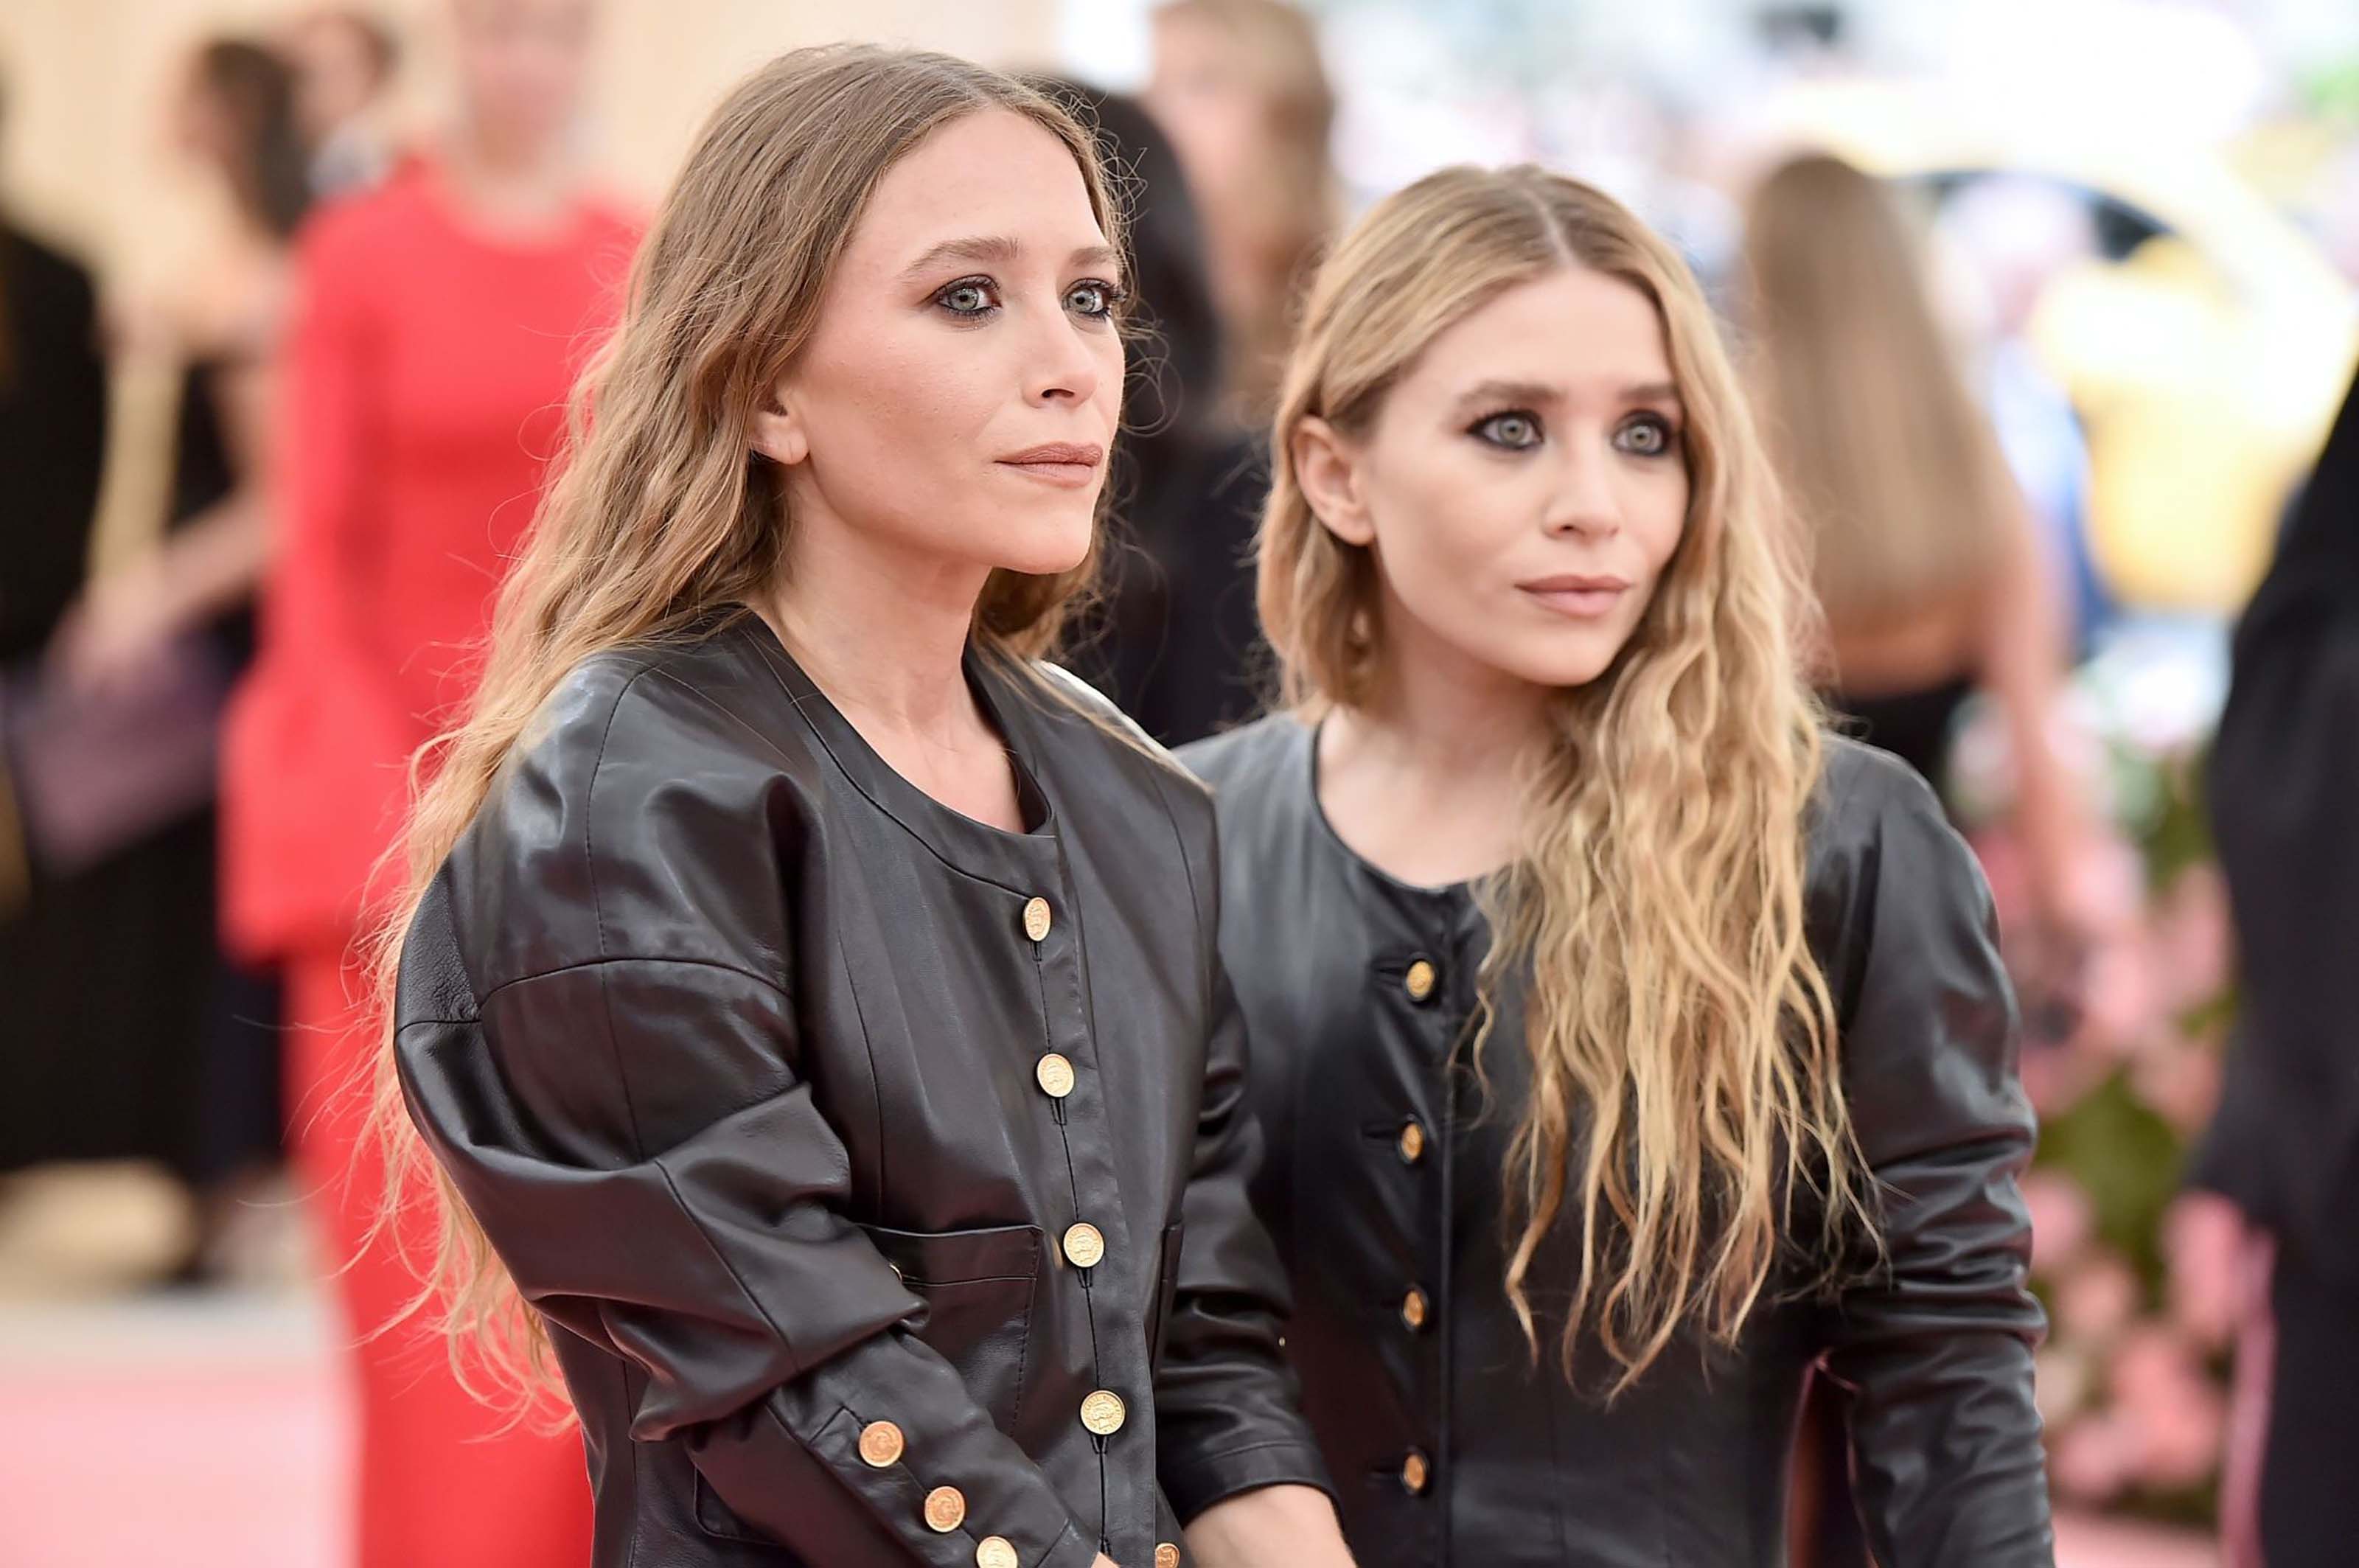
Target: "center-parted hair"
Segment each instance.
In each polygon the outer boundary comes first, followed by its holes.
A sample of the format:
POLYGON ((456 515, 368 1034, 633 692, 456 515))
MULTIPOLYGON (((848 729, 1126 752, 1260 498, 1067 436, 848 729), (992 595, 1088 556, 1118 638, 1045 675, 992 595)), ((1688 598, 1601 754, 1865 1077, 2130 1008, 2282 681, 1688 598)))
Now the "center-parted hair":
POLYGON ((1682 260, 1628 211, 1589 185, 1529 167, 1440 170, 1378 203, 1339 244, 1314 280, 1275 424, 1272 486, 1260 542, 1258 604, 1295 706, 1366 705, 1385 678, 1377 559, 1321 526, 1299 486, 1288 450, 1294 430, 1311 416, 1365 440, 1388 393, 1439 335, 1508 289, 1569 267, 1586 267, 1632 285, 1657 307, 1681 401, 1690 498, 1683 534, 1630 641, 1597 681, 1560 692, 1545 754, 1530 774, 1516 857, 1481 893, 1494 931, 1473 1056, 1519 1045, 1530 1054, 1531 1094, 1510 1147, 1507 1292, 1537 1354, 1536 1291, 1569 1303, 1559 1346, 1569 1374, 1577 1339, 1593 1334, 1627 1387, 1689 1323, 1730 1344, 1780 1267, 1802 1260, 1828 1278, 1868 1219, 1839 1075, 1832 1002, 1805 936, 1804 842, 1821 764, 1821 715, 1797 668, 1795 625, 1805 604, 1771 474, 1709 307, 1682 260), (1551 1231, 1578 1218, 1578 1278, 1535 1279, 1532 1268, 1551 1231), (1492 1039, 1500 986, 1527 985, 1525 1040, 1492 1039))
MULTIPOLYGON (((440 1296, 463 1381, 476 1360, 501 1384, 545 1387, 544 1334, 448 1182, 425 1157, 393 1077, 390 1025, 401 938, 427 886, 466 827, 538 710, 575 664, 609 648, 678 636, 719 607, 760 602, 777 583, 794 524, 782 470, 751 448, 752 421, 817 330, 825 292, 874 190, 886 172, 936 131, 973 113, 1010 111, 1040 125, 1071 152, 1100 227, 1118 248, 1124 237, 1091 135, 1062 107, 1016 80, 951 56, 862 46, 827 46, 786 53, 737 86, 706 124, 636 260, 625 319, 574 394, 568 446, 522 552, 497 597, 482 679, 462 723, 420 755, 431 770, 406 832, 408 891, 376 946, 375 985, 387 1036, 377 1075, 375 1126, 388 1145, 388 1220, 429 1171, 440 1230, 422 1301, 440 1296)), ((1084 563, 1053 577, 994 572, 976 608, 973 637, 982 651, 1014 664, 1045 650, 1094 567, 1084 563)))

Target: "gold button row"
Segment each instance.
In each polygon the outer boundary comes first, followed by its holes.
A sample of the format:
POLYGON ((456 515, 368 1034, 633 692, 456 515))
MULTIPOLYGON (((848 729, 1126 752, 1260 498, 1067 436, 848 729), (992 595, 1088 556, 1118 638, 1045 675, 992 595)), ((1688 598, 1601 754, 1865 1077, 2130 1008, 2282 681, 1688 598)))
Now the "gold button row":
MULTIPOLYGON (((889 1468, 904 1455, 907 1446, 904 1432, 892 1421, 877 1421, 864 1426, 857 1445, 863 1461, 874 1468, 889 1468)), ((928 1528, 944 1535, 958 1530, 967 1521, 967 1502, 960 1488, 944 1485, 927 1493, 921 1511, 928 1528)), ((979 1541, 974 1556, 978 1568, 1020 1568, 1018 1554, 1007 1539, 994 1535, 979 1541)), ((1114 1401, 1113 1425, 1108 1431, 1120 1427, 1122 1418, 1121 1402, 1113 1395, 1100 1393, 1091 1398, 1114 1401)), ((1089 1403, 1084 1404, 1084 1421, 1091 1421, 1089 1403)))

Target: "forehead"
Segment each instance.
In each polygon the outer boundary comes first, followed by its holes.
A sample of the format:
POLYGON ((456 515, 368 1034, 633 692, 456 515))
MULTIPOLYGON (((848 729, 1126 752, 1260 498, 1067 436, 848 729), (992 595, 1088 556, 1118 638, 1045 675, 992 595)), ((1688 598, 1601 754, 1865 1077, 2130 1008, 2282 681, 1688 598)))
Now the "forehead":
POLYGON ((878 182, 853 234, 846 258, 854 265, 899 267, 944 239, 1004 236, 1058 264, 1073 251, 1107 243, 1090 201, 1088 186, 1070 147, 1046 126, 1012 111, 995 110, 963 116, 936 130, 892 167, 878 182))
POLYGON ((1662 317, 1652 299, 1634 283, 1588 267, 1567 267, 1506 289, 1436 336, 1401 385, 1445 397, 1467 382, 1495 379, 1562 386, 1575 389, 1593 386, 1613 388, 1672 381, 1662 317))

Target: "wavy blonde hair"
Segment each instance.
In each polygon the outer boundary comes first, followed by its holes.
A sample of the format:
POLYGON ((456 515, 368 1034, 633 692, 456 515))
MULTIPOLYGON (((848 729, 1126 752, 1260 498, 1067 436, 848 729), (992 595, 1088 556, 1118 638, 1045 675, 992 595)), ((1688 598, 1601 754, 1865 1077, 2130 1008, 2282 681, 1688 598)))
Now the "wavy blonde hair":
POLYGON ((1721 1344, 1734 1343, 1788 1246, 1799 1194, 1813 1197, 1821 1233, 1806 1250, 1830 1276, 1864 1208, 1861 1173, 1839 1081, 1832 1001, 1805 938, 1805 824, 1821 768, 1821 716, 1797 667, 1798 572, 1783 556, 1777 492, 1708 307, 1683 262, 1629 212, 1589 185, 1530 167, 1443 169, 1378 203, 1341 242, 1314 280, 1273 431, 1273 482, 1259 543, 1258 606, 1294 706, 1366 706, 1385 677, 1377 561, 1321 526, 1304 498, 1288 450, 1297 427, 1316 416, 1353 440, 1369 435, 1386 394, 1439 335, 1506 290, 1567 267, 1586 267, 1629 283, 1656 304, 1682 404, 1690 500, 1683 535, 1631 640, 1598 681, 1559 693, 1546 751, 1528 779, 1518 853, 1482 890, 1497 937, 1484 967, 1475 1062, 1489 1049, 1499 989, 1527 966, 1531 1094, 1509 1149, 1507 1293, 1536 1356, 1541 1342, 1529 1295, 1534 1258, 1570 1204, 1582 1225, 1582 1251, 1559 1349, 1569 1377, 1579 1335, 1593 1328, 1625 1389, 1691 1320, 1721 1344))
MULTIPOLYGON (((415 1310, 439 1299, 462 1382, 479 1366, 510 1391, 530 1395, 549 1386, 546 1334, 408 1118, 394 1073, 390 1026, 403 936, 430 880, 474 815, 532 717, 571 668, 613 647, 677 637, 716 606, 758 602, 777 584, 792 525, 781 471, 750 449, 751 420, 813 333, 833 269, 880 178, 929 136, 970 114, 1006 110, 1034 121, 1071 149, 1103 230, 1120 247, 1123 231, 1090 135, 1062 106, 1007 76, 943 55, 840 46, 800 49, 776 60, 734 90, 705 125, 636 261, 625 319, 575 391, 567 451, 520 557, 497 595, 482 679, 462 721, 419 754, 424 784, 405 833, 408 892, 374 945, 374 992, 387 1030, 377 1065, 374 1126, 386 1154, 388 1195, 373 1241, 391 1231, 401 1208, 422 1198, 433 1207, 435 1240, 415 1310)), ((1080 567, 1052 577, 995 572, 975 611, 980 648, 1015 669, 1046 649, 1094 570, 1094 551, 1080 567)))

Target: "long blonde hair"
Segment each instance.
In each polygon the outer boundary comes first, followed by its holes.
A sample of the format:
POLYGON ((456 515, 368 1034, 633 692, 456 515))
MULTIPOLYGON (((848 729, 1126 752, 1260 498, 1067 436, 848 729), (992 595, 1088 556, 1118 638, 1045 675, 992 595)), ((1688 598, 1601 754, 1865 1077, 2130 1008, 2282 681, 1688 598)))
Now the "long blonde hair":
POLYGON ((2019 505, 1991 429, 1969 393, 1929 295, 1925 262, 1897 206, 1875 180, 1830 155, 1810 154, 1782 164, 1757 187, 1747 204, 1744 253, 1752 384, 1767 445, 1810 542, 1814 586, 1833 633, 1877 632, 1990 587, 2019 505))
POLYGON ((1390 390, 1438 335, 1512 287, 1576 266, 1627 281, 1657 305, 1683 406, 1690 500, 1683 536, 1631 641, 1598 681, 1558 694, 1547 754, 1529 778, 1517 855, 1483 891, 1496 938, 1484 965, 1475 1061, 1488 1050, 1500 989, 1526 970, 1530 1094, 1509 1151, 1507 1293, 1537 1355, 1540 1339, 1529 1296, 1533 1260, 1571 1200, 1584 1247, 1559 1348, 1569 1375, 1578 1335, 1593 1328, 1626 1388, 1690 1320, 1722 1344, 1734 1342, 1785 1253, 1799 1198, 1814 1198, 1821 1230, 1810 1252, 1828 1273, 1864 1214, 1857 1158, 1839 1081, 1832 999, 1805 938, 1805 824, 1821 769, 1821 723, 1795 661, 1796 573, 1782 559, 1776 490, 1704 299, 1681 260, 1627 211, 1592 187, 1529 166, 1504 169, 1447 169, 1380 202, 1342 240, 1315 279, 1273 433, 1273 483, 1260 539, 1259 608, 1294 705, 1366 705, 1384 676, 1376 561, 1320 524, 1297 482, 1288 438, 1312 416, 1364 439, 1390 390))
MULTIPOLYGON (((436 1209, 436 1238, 419 1305, 439 1296, 462 1378, 475 1360, 512 1390, 547 1386, 545 1329, 523 1303, 474 1220, 425 1152, 394 1080, 390 1025, 402 936, 432 877, 479 808, 530 719, 569 670, 594 652, 677 636, 716 606, 760 601, 777 583, 792 523, 780 471, 749 448, 750 421, 811 336, 833 268, 880 178, 929 136, 961 117, 992 109, 1018 113, 1052 133, 1071 150, 1101 226, 1118 247, 1123 234, 1089 132, 1044 95, 1002 74, 945 55, 839 46, 794 50, 735 88, 706 125, 637 257, 625 320, 575 393, 567 454, 495 606, 483 676, 463 722, 420 754, 432 767, 406 831, 409 893, 375 946, 375 994, 387 1028, 376 1083, 375 1128, 387 1146, 388 1197, 381 1234, 406 1203, 424 1194, 436 1209)), ((1053 577, 994 572, 976 608, 975 637, 985 651, 1013 663, 1046 649, 1094 561, 1053 577)))

